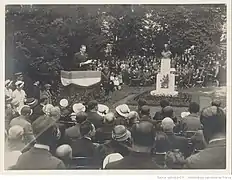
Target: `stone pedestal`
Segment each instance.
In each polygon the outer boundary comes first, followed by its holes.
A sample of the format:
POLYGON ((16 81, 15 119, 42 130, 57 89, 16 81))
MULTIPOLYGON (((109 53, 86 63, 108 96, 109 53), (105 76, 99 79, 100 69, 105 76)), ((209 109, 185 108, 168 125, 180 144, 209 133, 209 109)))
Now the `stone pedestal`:
POLYGON ((166 58, 161 60, 161 70, 159 74, 158 72, 156 79, 157 77, 156 84, 156 90, 151 91, 151 95, 155 95, 174 96, 178 95, 178 93, 179 92, 175 91, 175 76, 176 75, 172 74, 175 70, 176 69, 171 68, 171 59, 168 59, 166 58))

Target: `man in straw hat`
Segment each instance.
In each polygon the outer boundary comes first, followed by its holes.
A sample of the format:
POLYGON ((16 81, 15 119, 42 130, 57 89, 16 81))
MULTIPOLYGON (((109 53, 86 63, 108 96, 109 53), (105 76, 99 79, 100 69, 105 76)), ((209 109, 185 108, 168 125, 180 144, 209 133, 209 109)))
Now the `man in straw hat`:
POLYGON ((116 112, 115 117, 116 115, 116 119, 115 121, 116 125, 121 125, 119 124, 123 125, 127 125, 126 120, 126 119, 130 112, 130 110, 128 106, 129 105, 123 104, 116 107, 116 112))
POLYGON ((63 162, 59 159, 53 156, 50 152, 50 147, 53 142, 56 138, 56 131, 55 120, 48 116, 40 116, 32 125, 33 131, 36 137, 36 144, 29 151, 25 152, 20 156, 16 165, 15 169, 22 170, 50 170, 61 169, 65 169, 65 166, 63 162))
POLYGON ((160 168, 152 159, 150 154, 155 141, 153 124, 149 122, 145 121, 143 121, 139 123, 134 125, 131 133, 133 141, 132 146, 132 152, 127 156, 120 160, 106 165, 106 169, 160 169, 160 168))

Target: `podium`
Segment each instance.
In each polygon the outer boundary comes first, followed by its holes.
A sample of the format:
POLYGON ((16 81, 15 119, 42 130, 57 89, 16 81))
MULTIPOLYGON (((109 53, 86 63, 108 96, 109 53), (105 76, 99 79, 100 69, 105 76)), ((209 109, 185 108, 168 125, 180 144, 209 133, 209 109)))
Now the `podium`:
POLYGON ((151 91, 150 94, 154 96, 156 95, 161 96, 177 96, 179 92, 175 91, 175 73, 174 75, 175 69, 173 68, 171 68, 171 59, 169 58, 162 58, 161 62, 161 66, 160 73, 157 74, 156 81, 156 90, 151 91))

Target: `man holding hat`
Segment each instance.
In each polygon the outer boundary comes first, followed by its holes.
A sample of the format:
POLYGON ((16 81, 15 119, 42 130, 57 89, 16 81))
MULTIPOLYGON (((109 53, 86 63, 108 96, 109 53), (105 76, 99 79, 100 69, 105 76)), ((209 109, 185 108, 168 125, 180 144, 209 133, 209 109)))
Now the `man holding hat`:
POLYGON ((23 91, 24 83, 23 81, 18 81, 14 84, 16 85, 16 89, 13 91, 12 96, 12 104, 17 107, 19 107, 23 106, 26 99, 26 94, 24 90, 23 91))

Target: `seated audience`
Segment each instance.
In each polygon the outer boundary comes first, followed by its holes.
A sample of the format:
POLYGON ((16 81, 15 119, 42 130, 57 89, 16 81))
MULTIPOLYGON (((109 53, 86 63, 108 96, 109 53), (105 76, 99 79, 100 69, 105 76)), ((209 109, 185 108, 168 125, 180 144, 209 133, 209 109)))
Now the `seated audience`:
POLYGON ((189 106, 189 110, 190 114, 189 115, 184 117, 181 122, 181 129, 183 132, 190 131, 196 131, 201 129, 201 125, 200 118, 198 114, 198 113, 200 109, 200 105, 195 102, 191 102, 189 106))
POLYGON ((134 111, 132 111, 128 114, 127 118, 127 122, 128 126, 127 126, 130 131, 131 131, 133 125, 139 122, 140 120, 138 112, 134 111))
POLYGON ((16 125, 17 125, 21 126, 24 130, 24 139, 26 143, 27 143, 31 142, 34 138, 34 137, 30 121, 30 117, 32 113, 32 109, 29 106, 25 105, 20 108, 20 116, 17 117, 11 120, 10 125, 10 127, 12 127, 16 125))
POLYGON ((145 99, 141 98, 138 100, 138 104, 137 111, 140 117, 140 115, 141 107, 145 105, 147 105, 147 101, 145 99))
POLYGON ((95 135, 95 129, 94 125, 90 122, 88 121, 84 121, 84 122, 80 124, 80 128, 81 138, 79 139, 73 139, 70 145, 73 151, 73 156, 78 157, 96 157, 98 156, 97 152, 96 147, 93 143, 92 139, 95 135))
POLYGON ((173 108, 170 106, 165 106, 167 107, 163 108, 163 114, 164 118, 168 117, 172 119, 174 122, 174 123, 178 123, 178 121, 176 117, 175 116, 173 108))
POLYGON ((214 106, 210 106, 212 107, 207 107, 203 109, 200 116, 200 120, 204 128, 203 127, 203 132, 205 139, 208 144, 206 148, 198 153, 193 155, 188 158, 185 167, 191 169, 225 169, 226 167, 226 116, 222 109, 218 107, 214 106))
POLYGON ((168 103, 170 102, 165 99, 160 101, 161 110, 155 113, 154 118, 153 116, 153 120, 163 120, 164 119, 163 110, 165 107, 171 105, 168 103))
POLYGON ((115 123, 115 118, 114 113, 111 112, 109 113, 104 116, 104 123, 102 127, 97 129, 96 128, 96 133, 95 140, 99 143, 103 143, 107 140, 110 140, 112 137, 112 133, 115 123))
POLYGON ((83 122, 87 120, 87 114, 84 112, 80 112, 77 114, 75 120, 76 118, 75 126, 73 126, 65 130, 65 141, 66 143, 70 143, 73 139, 74 140, 81 138, 80 127, 80 126, 83 122))
POLYGON ((151 151, 154 143, 154 132, 153 124, 150 124, 152 123, 146 121, 142 121, 137 124, 134 125, 132 129, 132 136, 133 140, 132 147, 132 151, 129 155, 118 161, 110 163, 106 165, 105 169, 160 169, 160 168, 156 163, 152 161, 151 155, 151 151))
POLYGON ((121 125, 116 125, 118 126, 115 126, 112 132, 112 139, 104 144, 102 146, 102 150, 104 155, 106 156, 113 153, 119 153, 123 156, 127 156, 129 153, 130 152, 129 147, 131 147, 131 135, 130 131, 127 130, 125 126, 121 125))
POLYGON ((24 130, 21 126, 17 125, 15 125, 11 127, 8 132, 8 142, 7 147, 8 145, 8 150, 13 151, 21 151, 25 146, 26 145, 24 141, 24 130))
POLYGON ((181 152, 186 156, 188 152, 188 141, 185 137, 177 136, 173 132, 175 125, 172 119, 167 117, 162 120, 162 126, 163 130, 167 136, 168 145, 167 147, 167 151, 173 150, 175 149, 179 149, 180 153, 181 152))
POLYGON ((98 102, 94 100, 93 100, 89 102, 88 105, 87 120, 91 122, 95 127, 96 129, 102 127, 103 121, 103 117, 98 114, 98 102))
POLYGON ((127 124, 126 119, 130 112, 130 110, 128 106, 129 105, 123 104, 116 107, 116 112, 115 117, 116 115, 115 125, 122 125, 127 126, 127 124))
POLYGON ((15 166, 15 169, 20 170, 47 170, 60 169, 64 169, 65 167, 64 163, 60 160, 53 156, 50 152, 50 146, 57 137, 55 131, 56 131, 55 122, 53 119, 47 116, 40 116, 34 123, 33 121, 32 128, 34 133, 36 137, 36 144, 28 151, 23 153, 19 158, 15 166))
POLYGON ((150 115, 150 110, 149 106, 144 105, 144 106, 141 107, 140 116, 140 121, 148 121, 152 123, 153 125, 153 122, 150 115))

